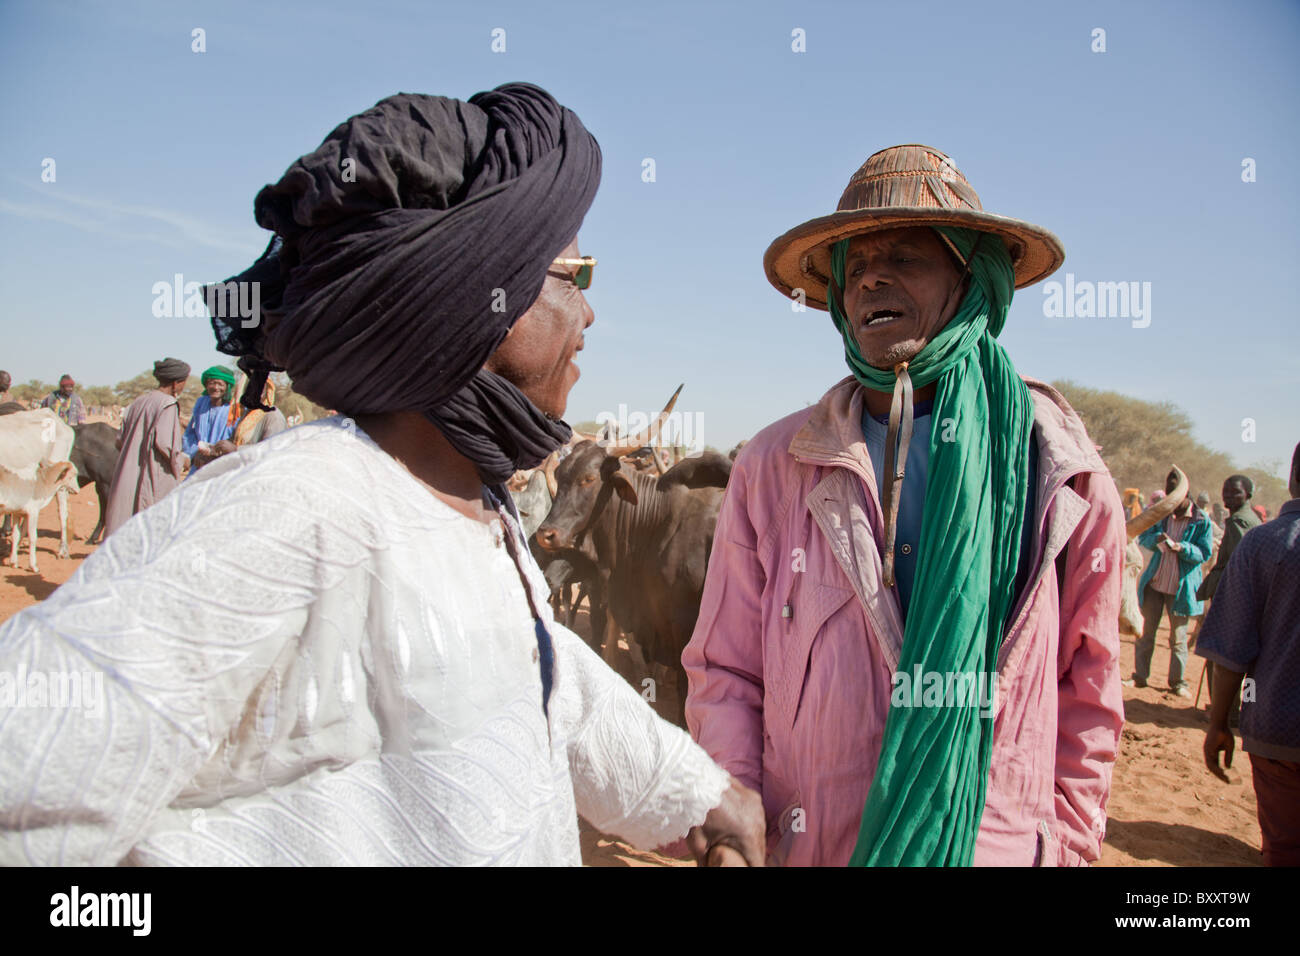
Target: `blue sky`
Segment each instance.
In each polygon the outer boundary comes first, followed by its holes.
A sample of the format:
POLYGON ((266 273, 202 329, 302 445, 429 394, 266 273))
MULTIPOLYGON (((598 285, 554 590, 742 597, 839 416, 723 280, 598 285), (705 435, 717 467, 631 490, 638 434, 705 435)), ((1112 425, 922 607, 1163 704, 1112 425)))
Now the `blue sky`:
POLYGON ((0 364, 19 381, 68 373, 91 384, 114 384, 170 353, 202 367, 218 359, 206 320, 152 316, 154 282, 220 279, 244 269, 268 238, 252 219, 253 195, 344 119, 399 90, 466 97, 512 79, 539 83, 580 115, 604 149, 604 180, 579 239, 600 261, 589 297, 596 314, 569 407, 570 422, 626 406, 651 411, 682 381, 681 410, 702 415, 706 441, 722 448, 814 400, 846 373, 840 344, 825 312, 795 313, 762 275, 762 252, 774 237, 808 218, 831 212, 849 176, 872 151, 902 142, 924 142, 950 153, 990 209, 1053 229, 1068 252, 1058 280, 1151 282, 1150 325, 1139 329, 1127 318, 1048 318, 1042 284, 1018 292, 1001 339, 1022 373, 1177 403, 1192 415, 1198 438, 1243 463, 1287 458, 1300 436, 1300 335, 1296 334, 1300 134, 1300 6, 1293 2, 1041 3, 654 3, 20 2, 0 4, 0 274, 7 310, 0 364), (191 30, 206 30, 206 53, 191 52, 191 30), (505 29, 506 52, 492 53, 492 29, 505 29), (44 158, 56 160, 56 182, 41 182, 44 158), (1092 52, 1094 28, 1105 29, 1106 52, 1092 52), (1255 160, 1256 182, 1242 182, 1243 159, 1255 160), (805 31, 807 52, 791 51, 794 29, 805 31), (1244 418, 1256 421, 1255 443, 1242 442, 1244 418), (656 181, 642 181, 643 159, 654 158, 656 181))

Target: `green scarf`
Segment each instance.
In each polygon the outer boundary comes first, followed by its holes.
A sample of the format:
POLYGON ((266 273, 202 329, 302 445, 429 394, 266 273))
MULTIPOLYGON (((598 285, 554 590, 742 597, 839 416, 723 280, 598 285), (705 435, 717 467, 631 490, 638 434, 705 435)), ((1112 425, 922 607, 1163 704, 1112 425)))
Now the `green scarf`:
MULTIPOLYGON (((925 497, 915 576, 898 667, 899 674, 942 674, 963 674, 991 688, 1003 631, 1011 605, 1028 494, 1027 471, 1033 400, 1003 348, 995 340, 1003 326, 1014 289, 1013 267, 1003 243, 994 236, 960 228, 935 227, 967 260, 976 249, 970 268, 972 282, 955 317, 908 364, 916 388, 936 381, 925 497)), ((900 706, 893 695, 876 772, 869 792, 851 865, 970 865, 983 811, 994 725, 968 697, 946 706, 900 706)), ((861 356, 851 326, 829 293, 831 316, 844 339, 847 364, 863 387, 893 393, 896 373, 872 367, 861 356)), ((848 241, 837 242, 832 251, 832 279, 843 290, 848 241)))

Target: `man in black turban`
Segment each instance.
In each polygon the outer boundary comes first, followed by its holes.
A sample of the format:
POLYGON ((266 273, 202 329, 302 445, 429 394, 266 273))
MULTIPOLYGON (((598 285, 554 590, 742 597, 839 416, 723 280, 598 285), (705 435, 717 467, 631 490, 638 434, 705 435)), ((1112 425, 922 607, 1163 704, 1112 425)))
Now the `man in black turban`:
POLYGON ((276 235, 253 268, 208 292, 219 344, 249 376, 242 404, 256 409, 270 371, 287 370, 297 392, 342 412, 217 459, 156 507, 127 522, 37 614, 22 611, 0 629, 0 668, 61 671, 105 660, 104 703, 114 720, 82 721, 25 709, 0 727, 2 779, 22 782, 0 792, 0 818, 34 821, 10 838, 0 829, 0 861, 81 863, 536 864, 580 862, 576 816, 645 848, 686 837, 696 856, 762 863, 765 828, 760 799, 719 768, 684 732, 655 716, 645 700, 550 614, 545 579, 534 563, 501 483, 516 469, 537 465, 570 434, 560 418, 578 371, 572 360, 593 317, 582 295, 593 263, 579 258, 576 235, 599 182, 600 149, 576 117, 537 87, 514 83, 463 101, 402 93, 349 120, 257 197, 256 218, 276 235), (32 739, 69 753, 30 754, 32 739), (188 587, 196 575, 223 583, 216 589, 188 587), (95 775, 80 770, 95 750, 95 775))
POLYGON ((126 409, 116 443, 119 452, 102 520, 104 536, 111 535, 134 515, 156 503, 175 489, 184 476, 189 463, 182 449, 182 428, 178 398, 185 388, 191 367, 180 359, 168 357, 154 362, 153 374, 158 383, 157 388, 137 397, 126 409))

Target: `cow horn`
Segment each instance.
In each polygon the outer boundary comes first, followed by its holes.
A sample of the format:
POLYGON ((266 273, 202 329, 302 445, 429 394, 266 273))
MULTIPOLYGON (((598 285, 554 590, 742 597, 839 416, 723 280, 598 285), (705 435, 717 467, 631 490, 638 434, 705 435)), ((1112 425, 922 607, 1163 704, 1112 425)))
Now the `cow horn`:
POLYGON ((654 465, 659 476, 663 476, 667 471, 661 459, 657 449, 652 448, 651 453, 654 465))
POLYGON ((550 454, 541 466, 552 501, 558 496, 558 486, 555 472, 559 462, 559 453, 558 450, 550 454))
POLYGON ((679 385, 667 404, 655 421, 651 423, 645 431, 624 439, 622 443, 614 447, 606 447, 607 454, 614 457, 621 457, 655 442, 663 426, 666 422, 685 383, 679 385))
POLYGON ((1175 464, 1170 470, 1178 477, 1175 490, 1126 522, 1126 533, 1129 538, 1133 538, 1152 527, 1173 512, 1182 502, 1187 495, 1189 483, 1187 477, 1175 464))

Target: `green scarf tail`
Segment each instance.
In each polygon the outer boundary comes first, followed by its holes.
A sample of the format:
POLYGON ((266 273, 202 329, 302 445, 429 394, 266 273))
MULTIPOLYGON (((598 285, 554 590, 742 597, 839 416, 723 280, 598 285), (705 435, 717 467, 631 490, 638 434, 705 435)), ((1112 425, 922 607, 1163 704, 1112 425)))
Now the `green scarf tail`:
MULTIPOLYGON (((916 388, 936 381, 926 491, 914 583, 897 672, 941 675, 962 674, 991 690, 1002 634, 1012 602, 1028 493, 1027 471, 1033 400, 1003 348, 995 340, 1003 326, 1014 289, 1013 267, 1003 243, 994 236, 960 228, 934 227, 968 259, 980 239, 971 267, 971 284, 954 319, 908 364, 916 388)), ((900 706, 903 688, 894 688, 877 768, 864 808, 858 840, 850 866, 971 865, 984 805, 993 734, 993 716, 981 717, 977 693, 943 706, 900 706)), ((851 327, 828 294, 832 318, 843 337, 848 365, 862 386, 893 394, 895 372, 870 367, 860 354, 851 327)), ((840 241, 832 249, 833 279, 843 290, 848 241, 840 241)))

